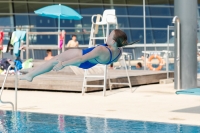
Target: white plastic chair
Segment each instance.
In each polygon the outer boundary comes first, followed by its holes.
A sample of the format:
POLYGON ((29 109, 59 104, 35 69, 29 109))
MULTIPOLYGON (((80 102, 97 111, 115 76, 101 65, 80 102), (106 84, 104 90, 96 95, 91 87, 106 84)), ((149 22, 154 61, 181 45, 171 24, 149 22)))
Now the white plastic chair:
MULTIPOLYGON (((115 13, 115 9, 108 9, 103 12, 103 16, 101 16, 101 21, 95 23, 93 19, 94 19, 95 16, 97 16, 97 15, 93 15, 92 18, 92 24, 101 25, 103 26, 104 25, 108 26, 106 28, 106 40, 109 34, 109 29, 111 28, 109 28, 111 24, 116 25, 116 29, 118 29, 117 17, 116 17, 115 13)), ((103 30, 104 32, 104 27, 103 30)))

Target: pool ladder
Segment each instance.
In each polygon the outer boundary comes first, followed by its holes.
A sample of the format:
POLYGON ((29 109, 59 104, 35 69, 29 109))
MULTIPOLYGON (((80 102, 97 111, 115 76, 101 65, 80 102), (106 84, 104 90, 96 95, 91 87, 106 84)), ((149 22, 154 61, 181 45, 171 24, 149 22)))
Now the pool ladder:
POLYGON ((12 65, 10 65, 7 70, 3 83, 0 91, 0 103, 6 104, 10 104, 12 107, 12 111, 17 111, 17 93, 18 79, 18 74, 16 70, 15 75, 15 107, 14 104, 12 102, 4 101, 3 101, 1 97, 2 97, 2 95, 4 88, 7 78, 9 71, 11 68, 12 67, 16 68, 14 69, 17 70, 16 66, 12 65))

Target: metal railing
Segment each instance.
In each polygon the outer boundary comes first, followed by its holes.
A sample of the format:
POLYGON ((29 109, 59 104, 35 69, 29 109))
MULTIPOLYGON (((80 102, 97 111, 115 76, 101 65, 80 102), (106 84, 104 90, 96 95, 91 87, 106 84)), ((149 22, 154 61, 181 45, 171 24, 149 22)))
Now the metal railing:
POLYGON ((176 38, 177 43, 176 41, 177 45, 177 50, 176 51, 177 53, 175 59, 176 57, 177 67, 176 65, 177 69, 177 89, 180 90, 180 18, 179 20, 178 16, 176 16, 172 19, 174 20, 171 22, 176 24, 176 31, 175 36, 177 39, 176 38))
POLYGON ((167 75, 167 79, 169 79, 169 50, 170 45, 169 41, 170 37, 170 32, 168 31, 172 28, 174 28, 174 26, 169 26, 168 24, 167 31, 167 50, 168 54, 167 52, 166 57, 167 55, 166 60, 166 67, 167 75))
POLYGON ((12 111, 17 111, 17 94, 18 80, 18 75, 16 66, 10 65, 7 70, 3 83, 0 91, 0 103, 6 104, 10 104, 12 107, 12 111), (16 72, 15 73, 15 107, 14 104, 12 102, 4 101, 2 100, 2 96, 4 88, 7 78, 9 71, 11 68, 12 67, 14 67, 16 72))

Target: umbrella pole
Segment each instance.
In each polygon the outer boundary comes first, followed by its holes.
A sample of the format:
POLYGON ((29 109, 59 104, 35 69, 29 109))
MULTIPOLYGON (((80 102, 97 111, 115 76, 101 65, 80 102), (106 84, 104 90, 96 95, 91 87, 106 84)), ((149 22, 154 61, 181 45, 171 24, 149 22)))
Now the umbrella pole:
POLYGON ((58 37, 58 54, 60 54, 60 48, 59 43, 60 45, 60 15, 58 18, 58 34, 59 32, 58 37))
POLYGON ((58 31, 60 31, 60 15, 58 18, 58 31))

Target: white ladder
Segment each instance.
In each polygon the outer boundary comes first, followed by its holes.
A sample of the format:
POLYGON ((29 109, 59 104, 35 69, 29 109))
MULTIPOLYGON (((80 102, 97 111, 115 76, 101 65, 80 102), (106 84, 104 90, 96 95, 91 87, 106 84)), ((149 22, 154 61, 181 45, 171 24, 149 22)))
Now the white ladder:
POLYGON ((5 104, 10 104, 12 107, 12 111, 17 111, 17 93, 18 87, 17 89, 18 85, 18 78, 17 67, 14 65, 10 65, 7 70, 6 73, 2 86, 0 92, 0 103, 5 104), (16 72, 15 73, 15 107, 14 104, 12 102, 4 101, 2 99, 2 95, 7 78, 8 74, 8 73, 12 66, 13 67, 14 67, 16 72))
POLYGON ((98 68, 103 69, 103 75, 97 74, 91 74, 90 75, 89 70, 85 70, 84 72, 84 76, 82 90, 82 95, 84 95, 85 91, 87 88, 88 87, 92 87, 103 88, 103 96, 107 95, 106 94, 107 77, 107 66, 105 65, 96 65, 95 68, 100 67, 98 68), (87 83, 87 79, 89 78, 93 78, 91 79, 98 78, 103 78, 103 84, 101 85, 88 85, 87 83))
MULTIPOLYGON (((121 59, 123 62, 124 66, 122 67, 125 67, 126 74, 128 82, 124 83, 115 82, 111 82, 111 80, 109 77, 109 87, 111 91, 112 89, 112 85, 118 85, 116 84, 121 85, 128 85, 130 88, 131 89, 132 87, 129 74, 128 73, 127 65, 125 59, 125 54, 122 54, 122 56, 119 60, 121 59)), ((131 90, 131 91, 132 91, 133 90, 131 90)))

